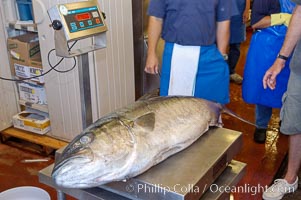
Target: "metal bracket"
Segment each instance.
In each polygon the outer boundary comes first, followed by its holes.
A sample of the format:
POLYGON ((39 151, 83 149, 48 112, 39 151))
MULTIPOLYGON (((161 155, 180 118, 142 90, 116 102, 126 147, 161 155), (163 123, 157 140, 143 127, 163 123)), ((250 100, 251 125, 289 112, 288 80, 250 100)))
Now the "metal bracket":
POLYGON ((71 57, 77 56, 83 54, 100 49, 105 48, 106 46, 106 34, 105 32, 92 36, 94 45, 93 43, 91 46, 87 46, 80 49, 77 49, 70 51, 68 46, 68 42, 64 33, 64 30, 62 29, 58 30, 56 30, 54 34, 56 51, 56 55, 58 56, 70 58, 71 57))

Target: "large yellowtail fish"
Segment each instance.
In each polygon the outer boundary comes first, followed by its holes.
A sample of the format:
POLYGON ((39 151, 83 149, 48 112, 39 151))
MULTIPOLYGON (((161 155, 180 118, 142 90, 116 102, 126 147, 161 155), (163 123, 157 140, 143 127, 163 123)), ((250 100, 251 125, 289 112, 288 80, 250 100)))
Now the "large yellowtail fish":
POLYGON ((86 188, 93 187, 110 182, 124 180, 140 174, 174 154, 188 147, 208 130, 210 126, 221 127, 221 113, 223 108, 220 104, 202 99, 190 97, 175 97, 157 97, 145 100, 140 100, 124 108, 120 109, 101 118, 87 128, 70 143, 65 149, 62 154, 61 159, 57 160, 54 169, 52 173, 52 177, 58 186, 69 188, 86 188))

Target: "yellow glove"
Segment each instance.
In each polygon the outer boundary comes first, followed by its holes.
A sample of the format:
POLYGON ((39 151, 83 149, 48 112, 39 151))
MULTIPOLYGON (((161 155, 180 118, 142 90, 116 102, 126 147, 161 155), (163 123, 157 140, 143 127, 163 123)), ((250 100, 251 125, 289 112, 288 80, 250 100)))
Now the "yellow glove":
POLYGON ((292 14, 287 13, 283 13, 286 17, 285 16, 286 19, 284 23, 284 25, 288 27, 291 19, 292 14))
POLYGON ((285 24, 283 25, 288 26, 291 18, 291 14, 287 13, 278 13, 276 14, 271 14, 271 26, 278 25, 280 25, 285 24))

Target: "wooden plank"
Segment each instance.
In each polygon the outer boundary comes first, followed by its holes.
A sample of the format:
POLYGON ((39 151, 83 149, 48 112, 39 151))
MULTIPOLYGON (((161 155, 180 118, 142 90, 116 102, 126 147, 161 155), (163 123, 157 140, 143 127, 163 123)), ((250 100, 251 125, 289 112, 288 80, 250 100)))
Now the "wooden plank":
POLYGON ((21 139, 37 144, 45 146, 51 148, 55 149, 59 149, 67 145, 68 143, 64 141, 59 140, 48 136, 46 135, 41 135, 18 129, 11 127, 7 129, 6 129, 0 132, 4 135, 7 135, 15 137, 21 139))

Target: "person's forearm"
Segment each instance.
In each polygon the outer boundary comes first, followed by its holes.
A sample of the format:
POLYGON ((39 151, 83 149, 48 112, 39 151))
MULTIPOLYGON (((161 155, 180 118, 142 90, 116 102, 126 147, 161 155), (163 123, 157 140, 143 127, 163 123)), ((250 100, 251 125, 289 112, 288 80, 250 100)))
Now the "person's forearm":
MULTIPOLYGON (((301 20, 301 6, 297 5, 292 16, 291 22, 290 22, 287 33, 286 34, 285 40, 279 53, 280 55, 288 57, 290 56, 293 50, 297 43, 301 38, 301 30, 299 24, 301 20)), ((265 88, 269 87, 271 89, 275 89, 276 87, 277 76, 285 66, 285 59, 281 58, 278 57, 271 67, 267 70, 263 78, 263 87, 265 88)))
POLYGON ((230 33, 230 20, 226 20, 228 21, 217 22, 217 31, 216 35, 217 39, 217 47, 221 53, 222 54, 226 54, 227 52, 227 48, 229 43, 230 33))
POLYGON ((249 13, 250 9, 250 0, 246 0, 246 3, 245 8, 243 14, 243 20, 242 18, 243 22, 243 23, 247 23, 250 17, 250 11, 249 13))
POLYGON ((249 13, 250 7, 250 0, 246 0, 245 12, 246 11, 248 11, 249 13))
POLYGON ((292 16, 285 39, 284 43, 279 53, 280 54, 284 56, 290 56, 299 39, 301 38, 301 29, 298 27, 300 27, 301 15, 301 6, 297 5, 292 16))
POLYGON ((271 18, 270 16, 266 16, 264 17, 256 23, 252 25, 252 28, 255 29, 259 29, 266 28, 270 26, 271 26, 271 18))
POLYGON ((162 19, 154 17, 155 16, 151 16, 149 17, 148 34, 148 53, 155 54, 156 52, 157 45, 160 38, 161 33, 162 29, 162 19))

